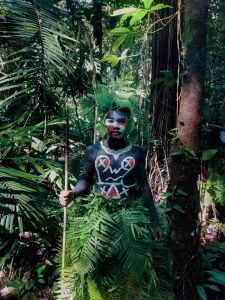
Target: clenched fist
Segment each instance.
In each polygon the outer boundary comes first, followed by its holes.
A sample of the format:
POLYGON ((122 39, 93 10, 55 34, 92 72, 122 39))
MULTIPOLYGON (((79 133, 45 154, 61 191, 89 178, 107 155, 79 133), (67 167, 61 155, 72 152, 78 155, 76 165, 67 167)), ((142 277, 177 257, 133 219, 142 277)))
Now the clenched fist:
POLYGON ((74 194, 72 190, 68 190, 70 191, 61 191, 60 195, 59 196, 59 201, 61 205, 66 206, 69 204, 74 197, 74 194))

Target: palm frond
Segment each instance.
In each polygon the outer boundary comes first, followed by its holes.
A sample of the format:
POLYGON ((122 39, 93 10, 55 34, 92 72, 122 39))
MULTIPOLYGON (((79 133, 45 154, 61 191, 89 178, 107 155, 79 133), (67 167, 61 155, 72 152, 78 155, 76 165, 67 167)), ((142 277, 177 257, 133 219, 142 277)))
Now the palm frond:
POLYGON ((104 300, 102 296, 100 291, 99 290, 95 281, 93 280, 88 280, 88 284, 87 282, 88 287, 88 291, 90 299, 91 300, 104 300))
POLYGON ((87 273, 92 273, 96 268, 100 260, 106 249, 111 243, 110 227, 112 229, 114 222, 106 211, 102 210, 100 212, 96 212, 84 218, 76 218, 72 225, 68 235, 71 240, 71 243, 73 243, 72 248, 77 250, 71 254, 74 268, 83 276, 87 273), (74 226, 76 226, 76 231, 73 230, 74 226))
POLYGON ((12 232, 18 228, 22 233, 25 228, 34 228, 41 227, 45 219, 44 213, 37 202, 40 197, 43 197, 47 198, 47 190, 45 186, 40 184, 40 180, 38 176, 32 175, 22 171, 18 171, 12 168, 0 167, 0 175, 1 179, 0 186, 0 201, 1 213, 0 217, 2 229, 7 231, 12 232))
POLYGON ((3 13, 0 23, 1 27, 0 32, 2 39, 17 50, 3 56, 4 75, 0 79, 0 90, 4 96, 0 104, 2 108, 17 103, 22 100, 31 103, 36 103, 41 106, 51 104, 46 99, 50 93, 52 82, 58 82, 64 76, 72 72, 73 68, 68 62, 64 48, 65 41, 76 42, 73 38, 69 36, 68 31, 61 32, 60 23, 60 19, 61 15, 56 10, 54 3, 50 0, 43 1, 39 0, 32 0, 28 1, 22 0, 16 0, 8 1, 0 0, 1 9, 3 13))
POLYGON ((170 299, 166 297, 171 294, 171 286, 168 280, 169 276, 169 268, 168 251, 165 245, 157 244, 152 239, 148 211, 143 205, 141 200, 130 202, 121 203, 108 201, 92 195, 88 197, 90 202, 84 205, 80 204, 85 209, 78 208, 79 205, 75 204, 76 210, 72 209, 73 217, 69 217, 69 233, 67 243, 67 264, 72 267, 72 271, 74 276, 73 299, 80 299, 84 300, 97 299, 111 300, 118 299, 125 300, 136 299, 141 300, 170 299), (80 215, 74 220, 74 212, 80 215), (75 293, 81 294, 80 298, 76 298, 75 293))

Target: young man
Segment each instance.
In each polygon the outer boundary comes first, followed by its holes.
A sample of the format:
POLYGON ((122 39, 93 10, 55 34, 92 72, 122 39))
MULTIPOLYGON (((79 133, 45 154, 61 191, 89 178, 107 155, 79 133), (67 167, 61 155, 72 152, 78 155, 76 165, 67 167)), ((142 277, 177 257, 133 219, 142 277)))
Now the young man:
POLYGON ((147 179, 145 169, 145 152, 140 146, 132 145, 126 137, 125 134, 126 121, 130 116, 129 110, 125 109, 110 109, 106 115, 104 121, 106 128, 107 137, 106 139, 87 148, 84 158, 84 162, 83 173, 73 190, 67 191, 62 191, 60 195, 60 202, 63 206, 67 205, 70 201, 88 190, 91 184, 94 174, 96 174, 97 184, 98 190, 102 197, 111 201, 123 201, 133 195, 138 196, 142 195, 144 198, 146 207, 149 209, 152 225, 155 230, 159 230, 159 224, 150 188, 147 179))

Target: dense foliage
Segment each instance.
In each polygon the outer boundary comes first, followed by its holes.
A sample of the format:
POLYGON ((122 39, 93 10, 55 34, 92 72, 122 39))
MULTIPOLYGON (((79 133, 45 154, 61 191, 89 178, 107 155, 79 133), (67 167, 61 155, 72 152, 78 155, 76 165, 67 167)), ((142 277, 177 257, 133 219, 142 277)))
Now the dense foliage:
MULTIPOLYGON (((166 1, 104 1, 93 9, 99 1, 13 0, 0 0, 0 29, 1 45, 0 68, 0 273, 0 291, 2 296, 12 293, 19 299, 61 297, 60 263, 61 257, 62 209, 58 202, 58 194, 63 188, 64 151, 66 146, 66 129, 65 107, 68 107, 69 117, 70 187, 74 186, 81 172, 83 151, 96 138, 103 138, 105 134, 102 118, 109 107, 130 107, 133 116, 127 125, 127 134, 133 143, 139 143, 151 149, 160 145, 160 141, 152 138, 150 132, 152 117, 150 88, 161 83, 167 90, 177 82, 170 70, 161 70, 161 77, 151 82, 151 60, 152 38, 156 23, 160 30, 174 18, 166 1), (162 23, 159 11, 166 9, 169 13, 167 21, 162 23), (101 20, 96 20, 96 16, 101 16, 101 20)), ((67 266, 65 272, 65 289, 73 294, 73 299, 119 299, 118 294, 124 293, 124 299, 131 299, 130 293, 138 299, 173 299, 171 292, 171 263, 165 242, 153 241, 146 211, 139 202, 127 207, 109 207, 101 202, 94 192, 88 197, 80 199, 70 207, 67 242, 67 266), (104 256, 110 258, 110 268, 105 266, 104 256), (136 286, 135 292, 130 286, 136 286)), ((224 82, 225 70, 223 62, 225 57, 224 46, 224 0, 217 0, 210 4, 208 28, 206 89, 204 108, 203 137, 209 136, 209 131, 216 126, 224 127, 224 82)), ((203 249, 204 276, 199 283, 198 292, 202 299, 206 299, 207 295, 223 294, 225 266, 219 261, 224 259, 224 244, 203 249)), ((215 204, 224 205, 225 177, 225 166, 224 149, 219 149, 208 163, 209 177, 202 185, 201 193, 203 207, 209 201, 213 211, 215 204)), ((164 233, 168 233, 164 211, 169 211, 161 196, 157 195, 162 202, 159 213, 164 233)), ((222 234, 223 222, 221 217, 220 222, 210 221, 210 225, 215 224, 217 237, 222 234)), ((207 222, 203 228, 203 240, 207 242, 207 222)), ((167 171, 167 162, 160 162, 165 175, 167 171)), ((202 140, 203 150, 207 149, 207 142, 202 140)), ((178 204, 176 212, 183 214, 178 204)), ((195 159, 190 149, 188 155, 195 159)))

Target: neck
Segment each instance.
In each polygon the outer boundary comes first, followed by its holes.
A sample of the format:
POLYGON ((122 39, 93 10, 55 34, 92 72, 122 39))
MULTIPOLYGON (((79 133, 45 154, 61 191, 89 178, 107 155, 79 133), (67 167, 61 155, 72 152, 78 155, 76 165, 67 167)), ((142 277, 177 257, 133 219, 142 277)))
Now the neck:
POLYGON ((129 143, 127 139, 123 137, 124 138, 118 139, 116 139, 108 137, 104 142, 104 143, 107 147, 111 149, 118 150, 123 148, 129 145, 129 143))

